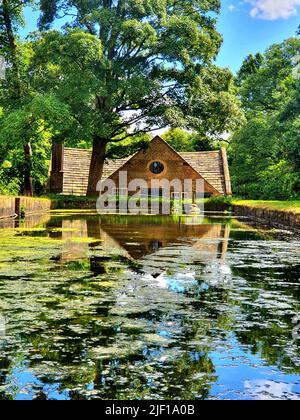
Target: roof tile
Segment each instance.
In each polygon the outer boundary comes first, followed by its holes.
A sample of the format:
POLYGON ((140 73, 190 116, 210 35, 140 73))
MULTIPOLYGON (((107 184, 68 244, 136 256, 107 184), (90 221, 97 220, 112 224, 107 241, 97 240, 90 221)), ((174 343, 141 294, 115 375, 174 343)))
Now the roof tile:
MULTIPOLYGON (((87 189, 89 169, 91 158, 91 150, 83 149, 65 148, 64 155, 64 185, 63 192, 64 194, 85 195, 87 189)), ((190 152, 178 153, 182 158, 218 191, 222 194, 226 193, 222 155, 220 151, 209 151, 207 152, 190 152)), ((114 160, 110 159, 105 162, 103 173, 103 180, 109 177, 129 160, 132 158, 130 157, 114 160)))

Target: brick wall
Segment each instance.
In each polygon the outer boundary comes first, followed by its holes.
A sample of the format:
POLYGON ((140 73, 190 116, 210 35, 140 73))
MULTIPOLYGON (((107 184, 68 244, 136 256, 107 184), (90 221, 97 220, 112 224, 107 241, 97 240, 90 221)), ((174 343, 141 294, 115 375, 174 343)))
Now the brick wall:
MULTIPOLYGON (((182 180, 189 179, 193 180, 193 189, 196 190, 196 180, 203 179, 193 168, 164 142, 157 136, 151 143, 148 150, 139 152, 128 162, 123 165, 117 172, 109 177, 119 186, 119 171, 127 171, 128 175, 128 183, 134 179, 142 179, 146 181, 149 189, 151 186, 151 180, 155 179, 159 180, 166 179, 170 181, 176 179, 182 180), (151 172, 149 168, 150 164, 155 161, 160 161, 164 166, 164 171, 160 174, 156 175, 151 172)), ((215 195, 221 195, 212 186, 205 181, 205 192, 215 195)))
MULTIPOLYGON (((106 160, 104 164, 103 179, 110 177, 118 185, 118 175, 120 170, 128 172, 128 182, 140 178, 146 181, 150 189, 152 179, 166 179, 170 181, 176 179, 182 180, 189 179, 194 181, 194 191, 196 184, 196 180, 205 178, 205 192, 214 195, 231 194, 230 179, 226 153, 225 150, 218 151, 186 153, 178 154, 165 142, 160 137, 156 137, 150 144, 148 150, 139 152, 131 158, 111 160, 106 160), (161 161, 166 169, 161 174, 155 175, 150 171, 149 166, 154 161, 161 161)), ((49 182, 50 192, 57 193, 62 193, 66 195, 86 195, 91 156, 92 150, 64 148, 63 144, 58 144, 54 143, 52 149, 52 168, 49 182)))

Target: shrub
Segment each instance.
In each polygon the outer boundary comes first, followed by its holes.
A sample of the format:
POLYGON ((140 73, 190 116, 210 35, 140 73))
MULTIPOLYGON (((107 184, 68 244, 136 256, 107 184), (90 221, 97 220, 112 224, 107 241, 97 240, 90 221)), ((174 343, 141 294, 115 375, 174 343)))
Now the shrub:
POLYGON ((206 201, 205 205, 205 209, 208 211, 230 211, 232 210, 233 200, 232 196, 212 196, 206 201))
POLYGON ((16 178, 14 178, 10 179, 5 173, 5 169, 0 169, 0 195, 18 195, 20 190, 20 181, 16 178))

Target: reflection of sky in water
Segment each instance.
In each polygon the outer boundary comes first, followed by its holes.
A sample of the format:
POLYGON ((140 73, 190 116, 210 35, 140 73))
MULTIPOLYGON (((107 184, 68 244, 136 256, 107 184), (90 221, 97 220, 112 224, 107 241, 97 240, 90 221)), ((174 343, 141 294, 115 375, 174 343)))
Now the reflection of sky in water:
POLYGON ((154 285, 156 285, 161 288, 167 288, 172 291, 174 292, 181 293, 185 292, 186 290, 197 284, 197 282, 195 279, 195 274, 193 271, 192 273, 178 274, 173 276, 169 276, 165 274, 162 274, 153 280, 154 285))
POLYGON ((6 333, 6 321, 4 317, 0 314, 0 337, 4 337, 6 333))
POLYGON ((292 340, 293 319, 299 306, 299 244, 295 241, 277 241, 227 218, 195 226, 174 222, 151 224, 150 219, 140 226, 133 219, 106 224, 97 218, 70 219, 65 217, 52 220, 45 231, 21 233, 21 242, 15 236, 2 241, 0 252, 0 312, 6 327, 3 336, 0 329, 0 397, 12 395, 16 399, 46 398, 51 399, 97 398, 112 399, 152 398, 205 399, 300 399, 300 369, 299 342, 292 340))
MULTIPOLYGON (((278 400, 283 399, 300 400, 300 383, 297 385, 292 385, 284 382, 280 382, 280 380, 268 380, 260 379, 262 380, 245 381, 245 388, 248 394, 252 396, 256 399, 267 399, 271 400, 276 399, 278 400), (295 394, 298 393, 298 395, 295 394)), ((297 377, 290 376, 289 381, 295 381, 297 377)))
POLYGON ((226 347, 220 347, 210 354, 218 373, 218 382, 212 386, 212 395, 217 399, 300 399, 300 379, 299 375, 285 374, 279 370, 274 366, 269 366, 260 358, 248 352, 246 348, 244 350, 240 348, 239 344, 232 335, 226 347))
POLYGON ((22 368, 17 368, 12 371, 11 380, 21 392, 18 392, 15 397, 15 400, 32 400, 32 388, 34 388, 37 393, 40 397, 47 396, 47 399, 62 400, 69 399, 67 392, 64 393, 58 392, 59 384, 52 385, 46 385, 46 386, 31 373, 27 370, 22 370, 22 368))

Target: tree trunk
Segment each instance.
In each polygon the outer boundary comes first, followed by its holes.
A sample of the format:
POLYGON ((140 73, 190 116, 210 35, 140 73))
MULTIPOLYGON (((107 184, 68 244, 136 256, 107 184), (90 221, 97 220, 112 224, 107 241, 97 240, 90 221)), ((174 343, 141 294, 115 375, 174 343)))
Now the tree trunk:
MULTIPOLYGON (((6 35, 7 43, 8 41, 10 63, 12 67, 12 77, 11 81, 13 89, 12 95, 12 99, 20 101, 22 97, 22 88, 20 75, 18 58, 17 53, 17 44, 16 37, 14 33, 13 22, 13 18, 11 6, 9 4, 9 0, 2 0, 2 13, 6 35)), ((24 154, 24 179, 23 194, 26 196, 33 196, 32 169, 32 149, 29 141, 23 146, 24 154)))
POLYGON ((102 177, 104 164, 106 155, 107 143, 108 143, 107 139, 102 138, 98 136, 94 138, 93 145, 92 155, 90 167, 88 185, 87 192, 87 196, 92 196, 99 195, 99 190, 97 193, 97 185, 99 181, 100 181, 102 177))
POLYGON ((29 142, 24 145, 25 166, 24 171, 24 195, 27 196, 32 197, 33 195, 33 190, 32 175, 31 177, 32 171, 32 150, 30 142, 29 142))

